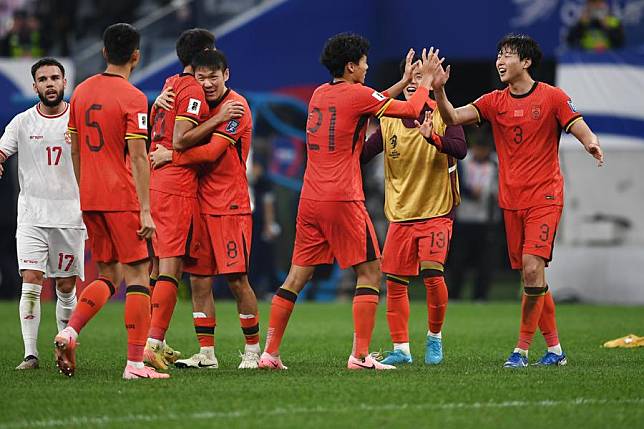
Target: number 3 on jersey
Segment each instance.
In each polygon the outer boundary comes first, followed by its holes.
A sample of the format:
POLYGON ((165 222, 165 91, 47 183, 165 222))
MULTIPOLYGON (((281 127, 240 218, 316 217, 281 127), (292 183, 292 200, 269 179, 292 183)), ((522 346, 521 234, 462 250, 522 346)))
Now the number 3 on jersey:
MULTIPOLYGON (((325 116, 329 118, 328 129, 328 151, 331 152, 335 150, 335 140, 336 110, 336 106, 330 106, 327 112, 324 113, 317 107, 312 110, 309 115, 307 125, 307 131, 312 134, 317 133, 322 126, 325 116)), ((308 148, 313 151, 319 151, 321 147, 317 144, 308 142, 308 148)))

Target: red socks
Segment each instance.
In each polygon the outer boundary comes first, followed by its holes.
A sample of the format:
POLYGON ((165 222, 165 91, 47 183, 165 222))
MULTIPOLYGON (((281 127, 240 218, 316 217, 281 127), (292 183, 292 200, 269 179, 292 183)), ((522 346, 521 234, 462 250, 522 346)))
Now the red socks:
POLYGON ((259 319, 257 314, 239 314, 241 328, 245 337, 246 343, 248 345, 259 344, 259 319))
POLYGON ((516 347, 523 350, 528 350, 540 320, 545 301, 545 293, 548 288, 534 288, 524 287, 524 293, 522 301, 522 311, 520 327, 519 340, 516 347))
POLYGON ((216 323, 216 319, 213 317, 196 317, 195 318, 193 314, 193 319, 195 330, 198 340, 200 347, 214 347, 215 343, 214 335, 215 331, 216 323))
POLYGON ((559 342, 556 320, 555 313, 555 304, 552 295, 549 291, 544 296, 544 302, 543 307, 539 321, 539 327, 544 337, 546 343, 548 347, 556 346, 559 342))
POLYGON ((445 317, 448 300, 448 289, 442 271, 430 269, 421 271, 426 289, 426 297, 428 312, 428 327, 429 331, 436 334, 441 332, 445 317))
POLYGON ((297 299, 297 294, 288 290, 283 288, 279 288, 272 300, 269 322, 266 339, 265 352, 274 355, 278 355, 282 339, 291 314, 297 299))
POLYGON ((152 313, 149 336, 151 338, 161 341, 165 340, 165 334, 168 328, 177 301, 178 281, 171 276, 165 275, 160 275, 157 280, 155 285, 154 292, 151 299, 152 313))
POLYGON ((148 287, 140 285, 129 285, 126 290, 125 309, 125 324, 128 340, 128 345, 127 360, 135 362, 143 362, 143 353, 150 327, 150 299, 148 287))
POLYGON ((79 334, 82 329, 86 325, 114 294, 116 290, 114 286, 109 280, 100 277, 88 285, 82 292, 78 298, 78 302, 67 324, 79 334))
POLYGON ((369 354, 369 347, 375 323, 375 318, 379 297, 379 292, 377 288, 369 285, 357 285, 353 302, 354 340, 352 355, 357 358, 363 358, 369 354))
POLYGON ((391 276, 387 276, 386 315, 392 342, 397 343, 404 343, 409 342, 408 325, 410 310, 410 306, 408 294, 408 280, 403 279, 391 276))

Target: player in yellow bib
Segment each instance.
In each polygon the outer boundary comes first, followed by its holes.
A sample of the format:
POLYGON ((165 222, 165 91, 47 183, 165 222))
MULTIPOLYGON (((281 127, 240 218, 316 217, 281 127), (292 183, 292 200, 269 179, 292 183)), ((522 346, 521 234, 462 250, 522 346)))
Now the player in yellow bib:
MULTIPOLYGON (((425 364, 438 364, 443 360, 441 329, 445 318, 448 295, 444 274, 444 268, 452 232, 454 209, 460 202, 456 161, 465 157, 467 150, 463 129, 459 126, 447 127, 442 120, 433 100, 428 98, 418 120, 390 118, 381 118, 379 129, 368 139, 361 156, 361 162, 367 162, 380 152, 384 152, 385 182, 385 214, 390 223, 383 251, 382 270, 386 275, 387 289, 387 319, 394 348, 381 362, 388 364, 401 364, 412 363, 408 330, 409 310, 408 285, 412 276, 421 276, 427 292, 428 326, 425 360, 425 364)), ((414 94, 422 77, 421 73, 414 73, 410 83, 402 90, 407 100, 414 94)), ((404 74, 404 61, 400 69, 404 74)))

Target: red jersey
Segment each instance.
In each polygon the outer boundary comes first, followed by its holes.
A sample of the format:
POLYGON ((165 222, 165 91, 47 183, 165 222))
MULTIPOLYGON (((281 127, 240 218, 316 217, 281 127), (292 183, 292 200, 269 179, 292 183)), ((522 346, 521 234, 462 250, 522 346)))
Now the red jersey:
POLYGON ((582 118, 577 112, 569 96, 562 89, 540 82, 536 82, 528 93, 519 96, 511 94, 508 88, 491 92, 482 96, 473 103, 479 114, 479 122, 486 120, 490 122, 499 160, 499 206, 504 209, 516 210, 545 205, 563 205, 563 178, 561 174, 558 154, 560 137, 562 129, 568 132, 573 123, 582 118))
POLYGON ((252 134, 252 115, 246 99, 234 91, 228 89, 220 101, 215 105, 211 107, 210 113, 211 117, 218 113, 224 103, 231 101, 240 101, 244 106, 244 115, 240 118, 231 120, 220 124, 213 134, 213 138, 225 138, 230 144, 222 155, 214 163, 204 164, 205 171, 199 180, 199 189, 198 194, 201 212, 205 214, 216 215, 251 214, 250 202, 246 172, 246 163, 250 149, 252 134))
POLYGON ((76 87, 70 103, 69 132, 78 134, 78 141, 80 149, 80 189, 81 211, 139 211, 139 204, 131 171, 126 142, 129 139, 147 139, 148 134, 147 111, 148 106, 146 96, 123 77, 114 74, 102 73, 89 78, 76 87))
POLYGON ((307 164, 304 176, 301 198, 322 201, 364 201, 360 161, 360 156, 365 139, 366 129, 369 117, 374 115, 381 116, 392 100, 375 90, 363 85, 341 81, 333 83, 327 83, 320 86, 315 90, 309 103, 307 126, 307 164))
MULTIPOLYGON (((154 151, 159 144, 170 150, 173 150, 173 134, 175 121, 191 121, 195 126, 207 119, 209 110, 202 87, 196 80, 192 74, 184 73, 169 77, 164 84, 164 90, 171 86, 176 94, 173 109, 169 111, 153 107, 151 139, 152 143, 150 151, 154 151)), ((197 192, 197 174, 194 168, 176 165, 169 163, 162 167, 151 171, 150 184, 150 189, 181 196, 195 197, 197 192)))

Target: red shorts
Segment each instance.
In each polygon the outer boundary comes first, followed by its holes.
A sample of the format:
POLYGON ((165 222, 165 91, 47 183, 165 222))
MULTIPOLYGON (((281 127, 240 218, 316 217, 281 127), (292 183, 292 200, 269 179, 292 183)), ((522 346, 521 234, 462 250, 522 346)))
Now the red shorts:
POLYGON ((181 196, 162 192, 154 190, 150 190, 150 203, 152 216, 156 226, 156 232, 152 239, 152 243, 155 257, 163 258, 189 256, 189 244, 192 226, 195 221, 195 217, 199 217, 199 206, 197 198, 181 196))
POLYGON ((202 214, 199 224, 195 225, 190 253, 195 260, 186 262, 184 271, 192 274, 206 276, 237 273, 247 273, 249 260, 252 234, 252 215, 208 215, 202 214))
POLYGON ((521 210, 503 210, 508 249, 512 269, 522 269, 522 254, 528 254, 542 257, 546 261, 546 265, 552 258, 555 237, 563 207, 555 205, 534 207, 521 210))
POLYGON ((452 219, 445 217, 409 222, 394 222, 390 223, 383 251, 382 272, 390 274, 404 276, 415 276, 419 274, 419 268, 421 261, 432 261, 444 265, 447 257, 452 234, 453 223, 452 219))
POLYGON ((338 262, 342 270, 367 261, 378 259, 380 255, 380 250, 374 228, 363 201, 317 201, 301 198, 299 204, 296 225, 296 234, 292 264, 302 266, 310 266, 333 263, 334 257, 338 262))
POLYGON ((83 220, 87 228, 89 245, 94 261, 106 263, 110 262, 131 263, 145 259, 149 257, 147 242, 136 234, 140 227, 140 217, 139 212, 133 211, 110 212, 86 211, 83 214, 83 220))

